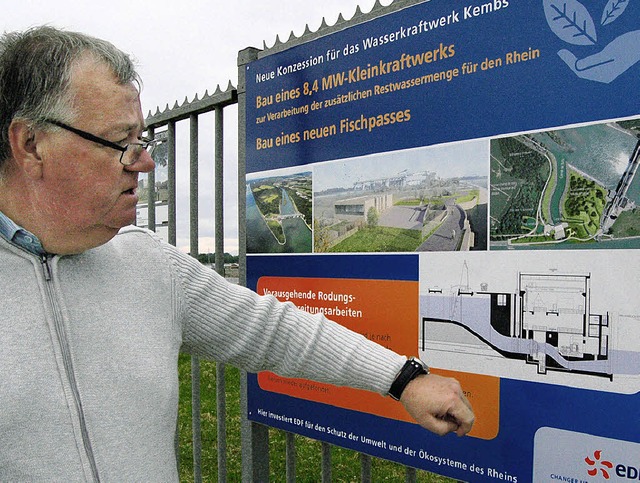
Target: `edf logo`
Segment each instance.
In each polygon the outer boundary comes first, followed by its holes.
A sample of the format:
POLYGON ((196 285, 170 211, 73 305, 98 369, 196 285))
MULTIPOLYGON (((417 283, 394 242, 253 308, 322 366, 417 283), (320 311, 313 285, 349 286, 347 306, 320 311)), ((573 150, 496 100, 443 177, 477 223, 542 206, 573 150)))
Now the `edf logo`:
POLYGON ((610 479, 610 475, 609 470, 613 469, 613 463, 607 460, 601 460, 602 451, 598 450, 594 452, 594 453, 592 458, 588 457, 585 458, 585 462, 591 467, 587 472, 590 476, 597 476, 599 472, 606 480, 610 479))
POLYGON ((640 481, 640 468, 632 465, 622 464, 615 464, 608 460, 602 458, 602 450, 598 450, 593 452, 593 456, 586 456, 585 461, 589 467, 587 472, 590 476, 594 477, 600 474, 604 479, 609 480, 611 477, 611 472, 613 471, 617 477, 629 480, 636 480, 640 481))

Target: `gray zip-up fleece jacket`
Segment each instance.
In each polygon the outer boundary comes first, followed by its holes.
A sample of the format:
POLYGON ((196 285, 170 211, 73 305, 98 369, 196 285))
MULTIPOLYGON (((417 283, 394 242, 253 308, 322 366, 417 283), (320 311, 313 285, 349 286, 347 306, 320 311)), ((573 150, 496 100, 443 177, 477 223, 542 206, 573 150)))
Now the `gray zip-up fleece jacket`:
POLYGON ((295 376, 361 388, 385 394, 406 359, 318 315, 313 316, 270 297, 261 297, 249 290, 227 282, 215 272, 139 228, 127 228, 107 244, 76 256, 52 257, 44 261, 0 238, 0 448, 0 481, 178 481, 174 445, 178 399, 177 363, 179 350, 230 363, 251 372, 268 369, 286 376, 295 376))

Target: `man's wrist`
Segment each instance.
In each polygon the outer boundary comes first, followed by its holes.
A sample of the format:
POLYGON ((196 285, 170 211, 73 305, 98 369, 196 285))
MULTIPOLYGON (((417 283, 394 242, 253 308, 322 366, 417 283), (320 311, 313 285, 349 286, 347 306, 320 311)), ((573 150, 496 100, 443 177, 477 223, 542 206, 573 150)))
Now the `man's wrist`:
POLYGON ((402 393, 408 384, 419 375, 424 374, 429 374, 429 367, 424 362, 417 358, 413 357, 408 360, 396 376, 388 392, 389 396, 396 400, 400 400, 402 393))

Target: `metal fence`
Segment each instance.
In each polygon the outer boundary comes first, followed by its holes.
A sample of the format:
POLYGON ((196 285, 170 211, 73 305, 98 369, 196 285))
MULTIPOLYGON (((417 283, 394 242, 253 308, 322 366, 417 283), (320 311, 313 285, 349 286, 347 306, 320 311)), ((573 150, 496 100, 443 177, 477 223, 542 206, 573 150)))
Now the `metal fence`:
MULTIPOLYGON (((277 38, 273 46, 262 50, 251 48, 241 51, 238 56, 238 88, 230 83, 224 91, 219 86, 215 92, 170 108, 149 115, 146 120, 149 136, 163 136, 167 149, 167 175, 166 204, 168 208, 168 242, 175 245, 177 240, 176 205, 176 123, 189 122, 189 222, 190 254, 196 257, 199 253, 199 208, 198 204, 199 132, 199 118, 204 114, 214 112, 214 178, 213 185, 215 212, 215 271, 224 275, 224 125, 226 108, 238 103, 238 209, 239 231, 239 284, 246 284, 245 244, 246 238, 244 223, 246 213, 245 198, 245 66, 251 61, 417 3, 426 0, 395 0, 391 5, 384 7, 377 1, 371 12, 363 13, 359 8, 349 21, 340 16, 335 24, 329 27, 323 19, 321 27, 314 33, 307 27, 303 36, 297 37, 292 33, 286 43, 277 38)), ((242 374, 241 379, 242 482, 265 482, 269 480, 269 428, 247 420, 246 374, 242 374)), ((200 361, 195 357, 191 360, 194 482, 202 482, 202 461, 200 385, 200 361)), ((218 482, 227 482, 225 371, 224 364, 216 364, 216 380, 218 451, 218 482)), ((156 173, 150 172, 146 183, 148 206, 148 228, 156 230, 156 173)), ((286 432, 286 481, 295 481, 295 436, 286 432)), ((331 481, 331 446, 322 442, 321 482, 331 481)), ((371 458, 363 453, 360 457, 361 465, 361 481, 371 481, 371 458)), ((406 467, 406 482, 417 481, 416 470, 406 467)))
MULTIPOLYGON (((205 94, 203 98, 184 103, 146 117, 146 124, 149 137, 162 136, 167 150, 166 156, 167 176, 166 201, 168 208, 168 226, 167 241, 176 246, 177 238, 176 207, 176 147, 177 143, 176 124, 182 121, 189 121, 189 224, 190 254, 195 257, 199 254, 199 116, 214 112, 214 177, 213 184, 215 215, 215 271, 224 275, 224 119, 225 108, 237 103, 237 90, 230 84, 224 92, 219 87, 213 95, 205 94)), ((194 482, 202 482, 202 467, 200 363, 198 357, 192 357, 191 364, 194 482)), ((224 364, 216 364, 216 384, 218 451, 218 481, 226 481, 227 468, 226 457, 226 427, 225 368, 224 364)), ((156 226, 156 205, 157 197, 155 172, 150 172, 146 182, 146 189, 148 227, 155 232, 156 226)), ((178 454, 178 436, 176 431, 176 450, 178 454)))

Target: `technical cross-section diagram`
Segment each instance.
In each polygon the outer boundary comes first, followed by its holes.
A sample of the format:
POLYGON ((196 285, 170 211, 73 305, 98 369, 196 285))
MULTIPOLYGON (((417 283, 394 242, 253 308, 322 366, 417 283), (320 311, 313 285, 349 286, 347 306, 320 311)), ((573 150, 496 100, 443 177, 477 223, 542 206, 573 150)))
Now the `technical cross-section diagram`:
MULTIPOLYGON (((596 310, 592 309, 594 277, 590 272, 575 273, 553 270, 536 272, 503 268, 502 272, 511 272, 512 282, 500 284, 499 289, 489 290, 491 284, 485 281, 471 286, 470 264, 465 260, 458 265, 459 283, 440 285, 428 275, 422 282, 420 305, 420 353, 428 360, 444 360, 446 367, 496 375, 529 379, 544 381, 546 376, 553 373, 580 374, 611 382, 618 375, 629 375, 636 378, 640 375, 640 354, 632 346, 618 343, 621 338, 637 337, 640 333, 640 323, 637 316, 617 313, 613 305, 609 311, 601 302, 596 310), (513 365, 519 360, 521 365, 533 368, 533 372, 513 365)), ((607 301, 602 286, 598 283, 598 299, 607 301)), ((485 278, 488 272, 482 271, 485 278)))

